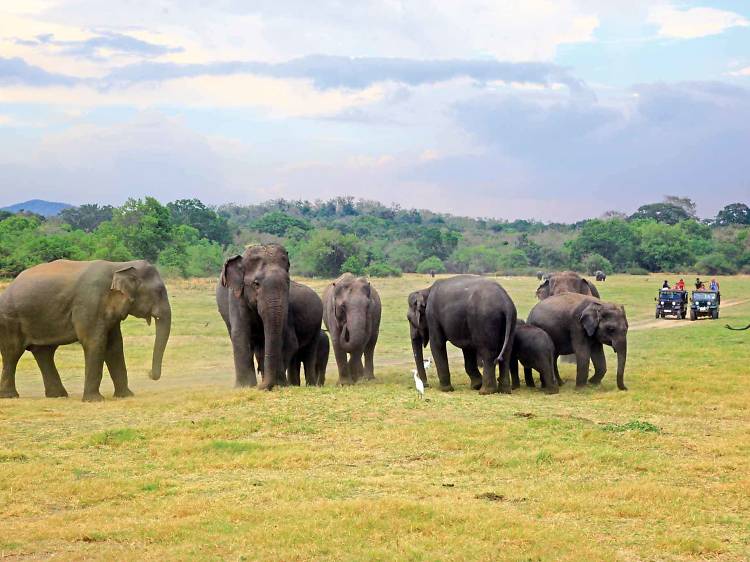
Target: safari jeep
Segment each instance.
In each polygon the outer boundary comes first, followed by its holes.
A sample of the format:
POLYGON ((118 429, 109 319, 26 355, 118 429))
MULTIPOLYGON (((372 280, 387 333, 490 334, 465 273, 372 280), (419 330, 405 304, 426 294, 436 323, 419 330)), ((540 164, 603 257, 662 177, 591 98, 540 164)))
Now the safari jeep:
POLYGON ((691 301, 690 320, 695 320, 699 318, 708 317, 715 319, 719 318, 720 292, 708 291, 693 291, 691 301))
POLYGON ((687 314, 688 300, 688 295, 686 291, 674 290, 661 290, 656 300, 656 311, 655 316, 657 319, 671 316, 680 319, 685 319, 687 314))

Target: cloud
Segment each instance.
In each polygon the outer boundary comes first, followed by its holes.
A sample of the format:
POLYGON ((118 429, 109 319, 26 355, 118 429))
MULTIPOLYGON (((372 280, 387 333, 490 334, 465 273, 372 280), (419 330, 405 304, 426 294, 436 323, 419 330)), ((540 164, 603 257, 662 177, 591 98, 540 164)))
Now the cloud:
POLYGON ((742 77, 746 76, 750 76, 750 66, 746 66, 748 67, 741 68, 735 71, 731 71, 729 74, 733 76, 742 77))
POLYGON ((0 85, 10 85, 23 84, 36 87, 55 86, 64 86, 73 85, 77 80, 71 77, 48 72, 38 67, 27 64, 22 58, 0 58, 0 85))
POLYGON ((285 79, 305 78, 310 80, 320 89, 342 88, 363 89, 380 82, 390 81, 414 86, 446 81, 456 78, 465 77, 481 82, 499 80, 509 82, 532 83, 547 86, 557 83, 565 84, 572 90, 581 91, 585 89, 583 82, 572 76, 567 70, 550 63, 509 63, 490 59, 482 60, 420 60, 396 58, 350 57, 318 55, 311 55, 279 63, 270 63, 251 61, 218 62, 209 64, 182 64, 149 62, 131 65, 115 70, 105 78, 104 83, 123 84, 200 76, 222 76, 238 74, 248 74, 285 79))
POLYGON ((668 5, 664 6, 657 6, 650 9, 648 17, 648 22, 656 25, 660 36, 664 37, 682 39, 690 39, 720 34, 733 27, 745 27, 750 26, 750 21, 738 14, 713 8, 699 7, 682 10, 674 6, 668 5))
POLYGON ((148 58, 157 57, 167 54, 180 52, 184 49, 177 47, 170 47, 149 42, 124 34, 104 31, 84 40, 56 40, 54 34, 49 33, 37 35, 34 39, 15 39, 17 44, 29 47, 41 46, 45 47, 58 48, 62 54, 87 58, 94 60, 104 60, 114 54, 120 54, 137 55, 148 58))

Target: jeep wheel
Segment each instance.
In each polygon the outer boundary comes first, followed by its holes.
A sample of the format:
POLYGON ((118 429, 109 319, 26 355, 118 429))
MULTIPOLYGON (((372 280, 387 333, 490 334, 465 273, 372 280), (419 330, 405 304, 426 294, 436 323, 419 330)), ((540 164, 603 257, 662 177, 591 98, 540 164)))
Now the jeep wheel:
POLYGON ((697 319, 697 315, 695 310, 691 310, 690 313, 690 319, 691 321, 695 321, 697 319))

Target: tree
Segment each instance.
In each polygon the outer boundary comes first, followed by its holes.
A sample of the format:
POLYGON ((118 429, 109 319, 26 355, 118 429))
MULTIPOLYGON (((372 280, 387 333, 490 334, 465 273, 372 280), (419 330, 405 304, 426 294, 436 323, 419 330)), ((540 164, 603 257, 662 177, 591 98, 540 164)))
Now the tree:
POLYGON ((291 261, 299 271, 304 274, 328 277, 335 277, 339 275, 343 265, 349 257, 360 253, 360 243, 354 235, 342 235, 340 232, 328 229, 320 229, 313 232, 308 240, 300 245, 296 259, 291 261))
POLYGON ((446 270, 445 266, 442 260, 436 256, 430 256, 422 261, 417 267, 417 272, 424 274, 434 271, 437 273, 444 273, 446 270))
POLYGON ((63 209, 59 214, 60 219, 71 226, 71 228, 89 233, 94 231, 98 226, 104 222, 112 220, 113 214, 113 207, 109 205, 100 206, 97 204, 84 204, 77 207, 63 209))
POLYGON ((515 247, 520 250, 526 255, 529 265, 536 266, 540 264, 542 255, 541 254, 541 248, 539 244, 529 239, 528 234, 529 233, 523 232, 516 241, 515 247))
POLYGON ((664 198, 664 203, 681 208, 691 219, 697 219, 696 208, 696 203, 688 197, 682 197, 671 195, 666 195, 664 198))
POLYGON ((602 271, 606 274, 612 273, 613 269, 611 262, 609 260, 598 254, 592 254, 585 257, 583 261, 584 268, 588 274, 593 275, 598 271, 602 271))
POLYGON ((180 225, 186 225, 194 228, 199 232, 199 237, 214 241, 225 246, 231 242, 231 232, 226 218, 207 206, 198 199, 182 199, 166 204, 172 215, 173 223, 180 225))
POLYGON ((672 225, 679 223, 681 221, 692 218, 690 214, 682 207, 671 203, 655 203, 640 206, 634 214, 630 216, 630 220, 636 220, 640 219, 647 220, 652 220, 672 225))
POLYGON ((570 248, 572 260, 578 262, 586 255, 596 253, 608 259, 617 270, 623 270, 634 261, 639 241, 638 234, 635 228, 629 223, 620 219, 613 219, 607 220, 593 219, 585 223, 582 227, 579 237, 568 244, 570 248))
POLYGON ((112 223, 121 233, 123 243, 137 259, 145 259, 156 264, 160 252, 171 243, 173 226, 171 220, 171 214, 168 208, 162 205, 152 197, 147 197, 143 200, 131 198, 121 207, 114 211, 112 223))
POLYGON ((436 256, 442 260, 446 259, 455 249, 461 236, 453 231, 443 231, 437 227, 427 227, 422 230, 420 235, 416 242, 417 247, 423 255, 432 256, 436 256))
POLYGON ((724 207, 723 209, 719 211, 713 223, 718 226, 726 226, 734 224, 745 225, 750 225, 750 207, 743 203, 734 203, 724 207))
POLYGON ((254 229, 281 237, 285 236, 292 229, 298 229, 306 231, 312 228, 308 221, 294 217, 286 213, 279 211, 273 211, 265 214, 251 225, 254 229))
POLYGON ((638 250, 638 261, 640 265, 650 271, 676 271, 679 267, 693 262, 694 258, 690 253, 687 236, 679 226, 672 226, 665 224, 653 222, 643 222, 639 228, 641 240, 638 250))

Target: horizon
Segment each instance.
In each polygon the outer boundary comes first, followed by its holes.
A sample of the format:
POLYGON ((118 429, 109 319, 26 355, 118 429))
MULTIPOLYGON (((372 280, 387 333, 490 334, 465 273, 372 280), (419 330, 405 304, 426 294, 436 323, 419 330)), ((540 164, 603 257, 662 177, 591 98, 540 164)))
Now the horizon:
POLYGON ((230 201, 248 206, 276 198, 317 200, 346 195, 461 216, 571 223, 615 210, 628 214, 671 193, 694 199, 700 217, 714 216, 725 204, 747 201, 750 190, 750 57, 750 5, 737 0, 596 2, 588 0, 493 2, 475 0, 456 9, 427 0, 412 4, 362 2, 343 14, 338 4, 213 2, 187 5, 171 0, 154 3, 138 0, 126 6, 89 0, 39 0, 0 7, 0 207, 26 199, 121 205, 126 199, 151 194, 162 200, 197 198, 213 206, 230 201))

